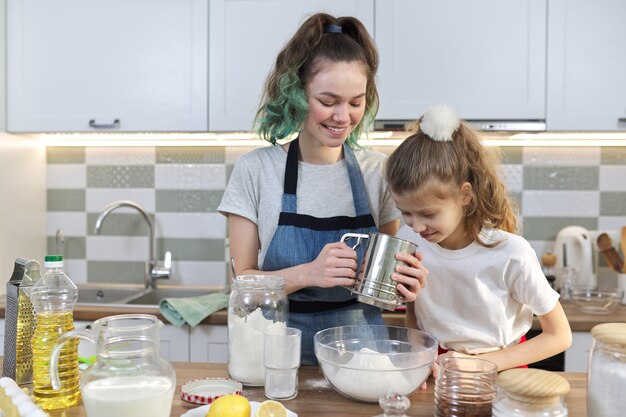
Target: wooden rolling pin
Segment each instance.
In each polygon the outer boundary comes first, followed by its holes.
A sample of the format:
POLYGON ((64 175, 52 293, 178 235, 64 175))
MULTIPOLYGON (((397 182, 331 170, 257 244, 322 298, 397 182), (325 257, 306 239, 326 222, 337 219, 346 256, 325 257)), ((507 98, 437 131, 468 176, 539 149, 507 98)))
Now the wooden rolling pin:
POLYGON ((624 264, 620 256, 617 251, 612 245, 611 240, 607 233, 603 233, 598 236, 597 240, 597 244, 599 249, 610 267, 617 272, 620 273, 624 270, 624 264))

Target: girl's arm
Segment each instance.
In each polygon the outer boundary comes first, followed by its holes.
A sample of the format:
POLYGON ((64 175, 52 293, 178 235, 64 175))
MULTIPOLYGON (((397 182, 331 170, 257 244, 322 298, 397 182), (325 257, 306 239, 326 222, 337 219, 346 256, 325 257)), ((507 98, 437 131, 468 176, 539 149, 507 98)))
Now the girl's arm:
POLYGON ((500 350, 483 354, 477 356, 495 363, 500 371, 536 362, 557 354, 566 350, 571 345, 572 337, 570 326, 565 314, 560 303, 558 301, 556 305, 549 313, 538 317, 543 332, 533 338, 514 346, 500 350))

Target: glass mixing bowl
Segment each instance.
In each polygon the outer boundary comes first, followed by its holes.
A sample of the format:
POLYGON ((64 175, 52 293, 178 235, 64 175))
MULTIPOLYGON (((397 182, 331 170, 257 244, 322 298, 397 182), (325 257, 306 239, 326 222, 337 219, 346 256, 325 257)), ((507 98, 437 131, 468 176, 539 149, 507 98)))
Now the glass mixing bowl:
POLYGON ((608 314, 615 310, 621 302, 623 291, 624 290, 616 288, 608 289, 594 289, 574 288, 572 295, 572 300, 576 308, 583 312, 591 314, 608 314))
POLYGON ((430 334, 419 330, 400 327, 377 325, 350 325, 330 328, 316 333, 314 337, 315 354, 325 377, 332 387, 341 394, 350 399, 367 402, 377 402, 381 396, 391 392, 408 395, 415 390, 427 379, 432 365, 437 356, 438 340, 430 334))

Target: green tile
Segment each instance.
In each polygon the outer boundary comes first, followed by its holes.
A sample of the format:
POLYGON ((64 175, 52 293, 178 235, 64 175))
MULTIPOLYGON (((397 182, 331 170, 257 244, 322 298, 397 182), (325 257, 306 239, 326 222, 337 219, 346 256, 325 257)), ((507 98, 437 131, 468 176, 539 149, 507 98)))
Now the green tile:
POLYGON ((85 189, 73 189, 69 190, 59 189, 47 189, 47 211, 68 211, 72 212, 85 210, 85 189))
POLYGON ((161 259, 166 251, 172 252, 172 259, 184 261, 225 261, 225 239, 196 239, 174 238, 162 238, 157 240, 157 252, 161 259))
POLYGON ((46 151, 47 153, 47 164, 80 164, 85 163, 85 147, 48 147, 46 151))
POLYGON ((523 224, 522 235, 528 240, 539 240, 548 241, 555 240, 558 232, 564 227, 572 225, 577 225, 585 228, 589 230, 597 230, 598 226, 598 219, 595 217, 523 217, 523 224))
POLYGON ((503 147, 499 149, 501 149, 502 155, 502 164, 523 164, 523 147, 503 147))
POLYGON ((114 283, 137 284, 144 284, 145 262, 117 261, 87 261, 87 281, 90 283, 114 283))
POLYGON ((605 164, 626 165, 626 147, 601 147, 601 163, 605 164))
MULTIPOLYGON (((100 234, 104 236, 148 236, 148 226, 142 215, 137 212, 131 213, 118 213, 112 212, 102 221, 101 225, 100 234)), ((88 213, 87 218, 87 229, 89 235, 94 235, 95 224, 99 214, 95 213, 88 213)), ((154 215, 150 214, 150 216, 154 223, 154 215)))
POLYGON ((176 164, 187 163, 192 164, 225 163, 225 147, 156 147, 156 162, 164 164, 176 164))
POLYGON ((156 212, 199 212, 203 213, 210 212, 216 212, 223 195, 223 190, 156 190, 156 212))
POLYGON ((153 188, 155 183, 154 178, 154 165, 149 166, 87 166, 87 187, 92 188, 153 188))
POLYGON ((523 182, 525 190, 598 190, 599 186, 599 167, 582 167, 560 166, 544 167, 546 166, 523 166, 523 182))
POLYGON ((65 242, 62 246, 62 250, 57 249, 56 236, 47 236, 47 253, 51 254, 53 253, 62 255, 66 259, 77 259, 79 260, 86 259, 86 238, 83 236, 65 236, 65 242))
POLYGON ((626 192, 600 192, 600 215, 605 216, 626 216, 626 192))

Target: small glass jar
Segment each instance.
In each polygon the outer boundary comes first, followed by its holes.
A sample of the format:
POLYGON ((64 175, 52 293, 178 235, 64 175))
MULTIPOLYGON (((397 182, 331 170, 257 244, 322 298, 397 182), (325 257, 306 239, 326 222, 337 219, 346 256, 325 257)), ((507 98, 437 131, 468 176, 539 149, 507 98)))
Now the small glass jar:
POLYGON ((469 416, 478 417, 491 417, 493 401, 495 396, 496 386, 497 366, 493 363, 486 360, 470 357, 445 357, 437 361, 439 368, 438 375, 435 381, 434 395, 435 399, 435 417, 469 416))
POLYGON ((593 338, 588 369, 587 394, 587 415, 595 417, 623 417, 626 406, 626 323, 605 323, 594 326, 591 331, 593 338))
POLYGON ((493 417, 568 417, 568 411, 565 404, 564 397, 570 390, 570 384, 561 376, 544 370, 525 368, 518 368, 504 371, 499 374, 496 381, 497 391, 493 406, 493 417))
POLYGON ((264 330, 269 327, 286 327, 288 308, 288 300, 284 289, 285 285, 283 277, 268 275, 241 275, 234 278, 229 299, 228 318, 229 353, 228 368, 230 377, 248 386, 263 386, 265 381, 265 369, 263 363, 264 330))

